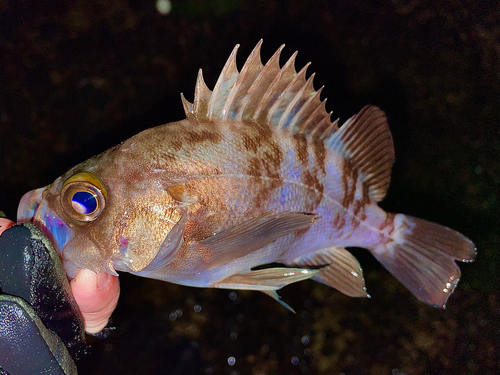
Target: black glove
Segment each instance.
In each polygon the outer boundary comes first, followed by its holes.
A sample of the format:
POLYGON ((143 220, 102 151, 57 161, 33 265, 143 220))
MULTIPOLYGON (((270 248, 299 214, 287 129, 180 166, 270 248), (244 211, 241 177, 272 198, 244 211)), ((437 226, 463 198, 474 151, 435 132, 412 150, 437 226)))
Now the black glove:
POLYGON ((49 241, 34 225, 27 223, 9 228, 0 237, 0 375, 32 375, 36 374, 53 375, 77 375, 77 370, 73 357, 77 358, 84 353, 86 348, 83 325, 77 305, 73 298, 67 278, 57 253, 49 241))

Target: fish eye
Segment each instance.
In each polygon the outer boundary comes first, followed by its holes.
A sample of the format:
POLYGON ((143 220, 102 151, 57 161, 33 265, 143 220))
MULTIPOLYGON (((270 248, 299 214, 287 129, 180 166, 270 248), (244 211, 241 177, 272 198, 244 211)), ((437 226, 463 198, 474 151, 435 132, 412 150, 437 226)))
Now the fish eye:
POLYGON ((82 223, 95 221, 105 207, 106 196, 106 192, 102 184, 95 175, 87 172, 82 172, 70 177, 64 184, 61 193, 61 203, 67 214, 77 221, 82 223))
POLYGON ((91 214, 97 209, 98 205, 97 197, 89 191, 77 191, 72 198, 72 206, 74 210, 81 214, 91 214))

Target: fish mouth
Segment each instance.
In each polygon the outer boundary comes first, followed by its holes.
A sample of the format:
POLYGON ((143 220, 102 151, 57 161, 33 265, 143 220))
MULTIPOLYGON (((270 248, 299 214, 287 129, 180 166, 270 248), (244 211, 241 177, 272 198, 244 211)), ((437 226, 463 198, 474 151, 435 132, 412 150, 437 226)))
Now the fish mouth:
POLYGON ((48 202, 44 197, 44 193, 48 187, 43 187, 26 193, 22 198, 18 206, 17 219, 19 223, 23 223, 30 222, 39 228, 50 241, 58 252, 62 259, 63 247, 73 238, 74 234, 73 230, 69 228, 67 224, 52 210, 48 206, 48 202))

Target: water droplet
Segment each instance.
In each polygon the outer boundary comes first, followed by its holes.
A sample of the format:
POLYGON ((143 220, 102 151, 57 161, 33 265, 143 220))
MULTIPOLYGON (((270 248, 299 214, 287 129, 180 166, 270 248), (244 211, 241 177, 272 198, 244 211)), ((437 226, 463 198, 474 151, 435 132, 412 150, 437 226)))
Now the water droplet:
POLYGON ((156 9, 160 15, 166 15, 170 13, 172 9, 172 6, 171 1, 167 0, 157 0, 156 5, 156 9))
POLYGON ((297 366, 299 363, 299 359, 295 356, 294 355, 291 359, 291 361, 292 365, 297 366))
POLYGON ((392 375, 399 375, 400 374, 398 369, 392 369, 392 375))
POLYGON ((194 311, 198 313, 199 312, 203 309, 202 308, 200 305, 195 305, 193 309, 194 309, 194 311))
POLYGON ((304 335, 301 339, 302 344, 307 345, 309 343, 310 339, 310 337, 306 335, 304 335))
POLYGON ((175 311, 175 314, 176 318, 180 318, 183 314, 182 310, 179 309, 175 311))
POLYGON ((173 312, 169 314, 169 318, 171 321, 175 321, 176 319, 176 314, 173 312))
POLYGON ((244 321, 244 314, 241 313, 237 315, 237 321, 241 323, 242 322, 244 321))
POLYGON ((234 365, 236 361, 235 357, 229 357, 228 359, 228 363, 231 367, 232 366, 234 365))
POLYGON ((231 331, 230 337, 232 341, 233 339, 233 341, 237 339, 238 338, 238 334, 237 333, 233 331, 232 333, 231 331))
POLYGON ((235 301, 237 298, 238 297, 236 293, 234 292, 230 292, 228 296, 231 301, 235 301))

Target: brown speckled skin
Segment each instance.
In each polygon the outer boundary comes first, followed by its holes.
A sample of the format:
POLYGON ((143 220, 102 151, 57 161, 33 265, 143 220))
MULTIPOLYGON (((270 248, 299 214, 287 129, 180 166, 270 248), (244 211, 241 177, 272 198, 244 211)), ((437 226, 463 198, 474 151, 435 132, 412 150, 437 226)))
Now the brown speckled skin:
MULTIPOLYGON (((282 260, 289 261, 313 248, 299 245, 289 249, 291 240, 297 240, 307 232, 312 236, 329 232, 328 240, 333 242, 336 232, 346 224, 355 228, 359 225, 358 215, 366 219, 365 206, 371 202, 364 187, 360 200, 353 199, 356 189, 363 186, 349 167, 340 157, 326 151, 323 141, 308 139, 303 133, 295 134, 279 129, 241 122, 199 122, 185 120, 146 130, 111 149, 73 168, 60 178, 62 183, 73 174, 83 171, 94 173, 100 179, 108 193, 105 209, 95 222, 82 225, 71 225, 76 237, 64 248, 63 256, 80 267, 109 270, 115 268, 114 263, 118 260, 126 262, 129 272, 139 272, 155 258, 158 248, 183 212, 188 212, 184 236, 185 242, 174 261, 169 265, 163 278, 175 282, 179 276, 174 273, 194 273, 210 267, 211 254, 189 251, 190 245, 230 227, 270 211, 299 211, 320 213, 320 220, 310 228, 301 230, 278 245, 279 251, 255 260, 244 269, 266 262, 282 260), (342 185, 337 182, 337 166, 343 166, 342 185), (125 257, 122 251, 124 238, 128 243, 125 257), (332 204, 329 200, 341 201, 343 206, 332 204), (346 214, 354 208, 356 216, 346 214)), ((68 223, 73 223, 56 200, 47 196, 50 208, 68 223)), ((49 194, 57 194, 61 184, 55 182, 49 194)), ((323 241, 314 246, 318 249, 330 245, 323 241)), ((372 210, 382 213, 374 204, 372 210)))

